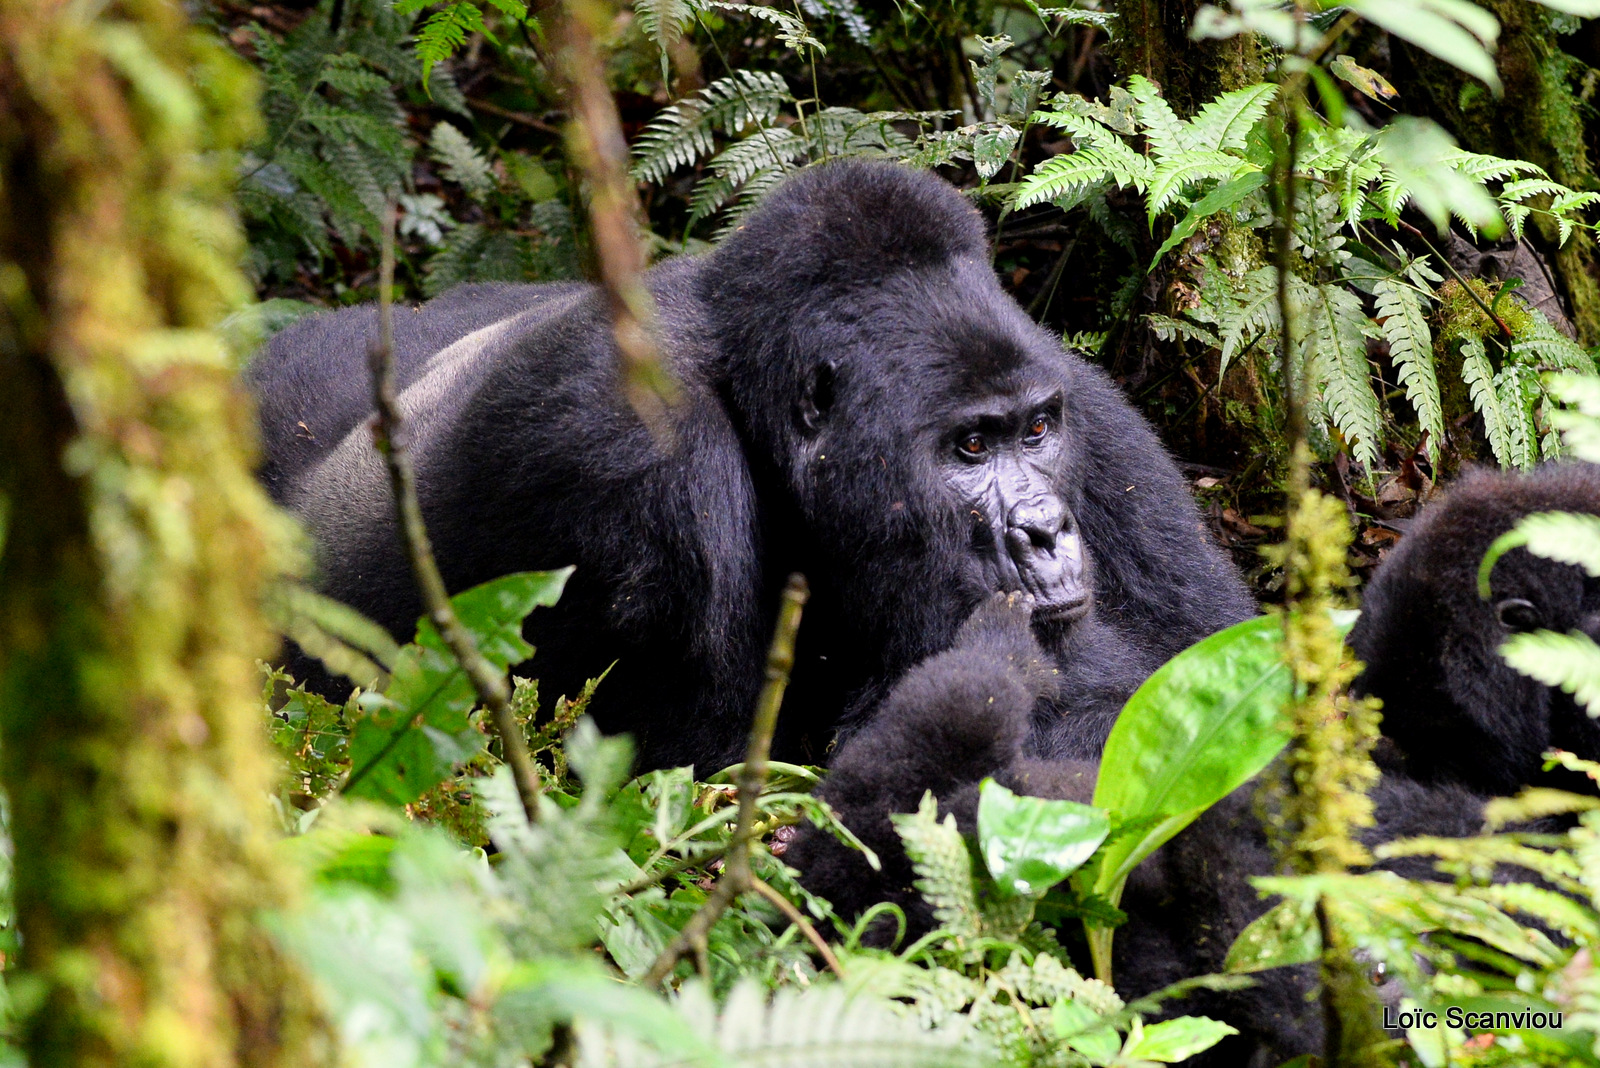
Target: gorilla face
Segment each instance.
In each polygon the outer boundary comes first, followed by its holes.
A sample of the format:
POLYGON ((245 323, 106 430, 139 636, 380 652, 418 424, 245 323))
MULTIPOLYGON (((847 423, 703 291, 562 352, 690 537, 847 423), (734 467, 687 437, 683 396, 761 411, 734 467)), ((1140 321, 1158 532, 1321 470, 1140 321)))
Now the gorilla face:
POLYGON ((948 432, 943 435, 938 465, 957 505, 971 518, 971 542, 990 590, 1027 592, 1034 600, 1034 614, 1039 623, 1061 625, 1081 618, 1091 604, 1088 559, 1072 514, 1056 485, 1063 465, 1062 394, 1058 391, 1041 395, 1000 395, 955 412, 948 432))
POLYGON ((1600 583, 1577 568, 1513 549, 1499 559, 1491 574, 1491 598, 1478 596, 1477 569, 1491 543, 1524 516, 1548 510, 1600 514, 1600 468, 1564 462, 1519 475, 1482 471, 1465 474, 1443 499, 1424 510, 1411 531, 1378 570, 1365 594, 1362 616, 1349 640, 1367 669, 1356 687, 1384 701, 1384 733, 1397 743, 1409 772, 1423 779, 1454 779, 1486 792, 1508 793, 1541 778, 1544 751, 1556 746, 1592 758, 1600 756, 1600 726, 1569 694, 1517 672, 1501 657, 1501 647, 1510 635, 1536 630, 1582 633, 1600 640, 1600 583))

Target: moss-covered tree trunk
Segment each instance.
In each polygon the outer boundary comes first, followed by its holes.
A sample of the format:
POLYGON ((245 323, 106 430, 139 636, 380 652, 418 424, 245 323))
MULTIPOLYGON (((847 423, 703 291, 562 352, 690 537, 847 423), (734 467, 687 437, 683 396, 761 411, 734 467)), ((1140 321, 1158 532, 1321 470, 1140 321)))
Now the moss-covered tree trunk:
POLYGON ((1264 80, 1267 69, 1267 51, 1256 37, 1245 35, 1222 41, 1195 41, 1190 38, 1193 19, 1203 0, 1115 0, 1111 6, 1117 15, 1116 31, 1110 46, 1119 81, 1140 73, 1161 86, 1165 100, 1181 115, 1191 115, 1215 95, 1264 80))
POLYGON ((137 0, 92 6, 50 0, 0 0, 0 778, 11 800, 23 990, 20 1037, 32 1066, 198 1066, 317 1064, 326 1040, 305 986, 259 924, 260 910, 284 905, 290 887, 275 865, 266 831, 269 772, 257 707, 254 659, 272 650, 256 604, 271 561, 271 513, 251 477, 251 418, 213 324, 246 295, 222 152, 254 130, 250 81, 238 62, 188 28, 176 0, 137 0))

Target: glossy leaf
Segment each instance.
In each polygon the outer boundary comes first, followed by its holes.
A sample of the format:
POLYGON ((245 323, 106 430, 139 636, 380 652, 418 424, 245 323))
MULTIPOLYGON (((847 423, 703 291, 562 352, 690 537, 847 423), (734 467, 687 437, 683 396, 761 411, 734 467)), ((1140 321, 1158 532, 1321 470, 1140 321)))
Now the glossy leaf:
MULTIPOLYGON (((1094 888, 1101 893, 1120 883, 1136 865, 1210 806, 1262 770, 1286 745, 1288 737, 1280 725, 1280 712, 1290 696, 1290 674, 1281 654, 1282 626, 1277 616, 1260 616, 1211 635, 1163 665, 1131 696, 1107 740, 1093 802, 1122 822, 1153 820, 1143 831, 1113 841, 1105 850, 1094 888)), ((1343 632, 1353 625, 1355 614, 1346 612, 1337 620, 1343 632)))
POLYGON ((1041 895, 1084 864, 1109 834, 1109 821, 1105 811, 1076 802, 1018 795, 993 780, 985 780, 979 789, 978 834, 981 855, 998 889, 1004 894, 1030 896, 1041 895))
POLYGON ((1070 1000, 1061 1000, 1052 1007, 1052 1025, 1057 1037, 1072 1049, 1084 1055, 1095 1065, 1106 1065, 1115 1059, 1121 1047, 1121 1039, 1115 1029, 1100 1016, 1081 1002, 1070 1000))

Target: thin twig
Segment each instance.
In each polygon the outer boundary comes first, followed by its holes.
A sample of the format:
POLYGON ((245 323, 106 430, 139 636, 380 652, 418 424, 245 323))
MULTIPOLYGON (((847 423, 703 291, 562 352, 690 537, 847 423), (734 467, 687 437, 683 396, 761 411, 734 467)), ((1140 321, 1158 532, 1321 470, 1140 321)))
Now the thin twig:
POLYGON ((481 703, 488 709, 529 822, 538 820, 539 777, 510 704, 511 694, 504 675, 485 659, 453 610, 426 531, 417 494, 415 472, 405 443, 403 418, 394 381, 394 347, 392 317, 395 209, 392 200, 385 208, 379 276, 379 338, 368 350, 376 415, 373 422, 374 445, 386 463, 404 547, 429 617, 470 681, 481 703))
POLYGON ((546 133, 558 135, 562 132, 560 128, 526 112, 512 110, 482 99, 467 97, 466 102, 470 108, 546 133))
POLYGON ((799 929, 818 951, 829 968, 840 978, 844 979, 844 971, 836 956, 817 930, 796 907, 765 881, 752 875, 750 888, 773 904, 799 929))
POLYGON ((749 859, 758 801, 768 776, 768 762, 779 710, 793 665, 795 641, 804 604, 810 594, 804 576, 792 574, 783 592, 777 621, 766 664, 766 679, 759 696, 748 738, 746 755, 738 782, 738 811, 722 874, 709 897, 671 943, 662 951, 643 980, 644 987, 654 987, 670 974, 680 957, 702 939, 738 895, 756 889, 749 859))

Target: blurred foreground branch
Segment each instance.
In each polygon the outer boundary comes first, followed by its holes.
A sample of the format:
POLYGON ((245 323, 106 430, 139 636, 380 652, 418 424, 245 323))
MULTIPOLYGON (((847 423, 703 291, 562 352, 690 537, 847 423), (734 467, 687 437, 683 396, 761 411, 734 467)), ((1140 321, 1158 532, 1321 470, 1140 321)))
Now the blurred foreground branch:
POLYGON ((654 301, 642 278, 646 259, 638 234, 639 206, 636 187, 629 173, 629 154, 616 105, 605 79, 605 67, 597 42, 609 26, 613 10, 607 0, 563 0, 555 33, 557 45, 556 67, 567 89, 572 117, 567 133, 569 151, 588 187, 591 222, 601 281, 609 302, 616 340, 623 359, 623 385, 627 399, 658 441, 669 439, 668 407, 678 399, 677 385, 661 356, 657 340, 654 301))

